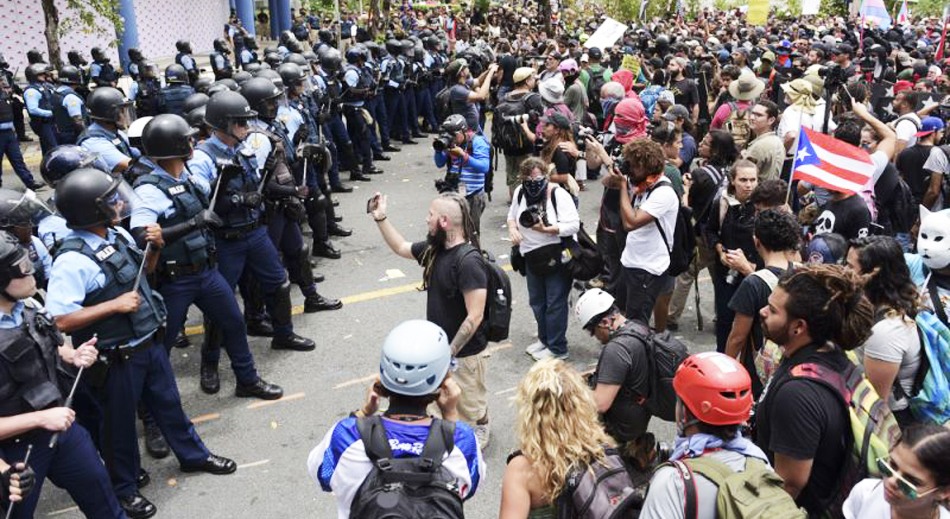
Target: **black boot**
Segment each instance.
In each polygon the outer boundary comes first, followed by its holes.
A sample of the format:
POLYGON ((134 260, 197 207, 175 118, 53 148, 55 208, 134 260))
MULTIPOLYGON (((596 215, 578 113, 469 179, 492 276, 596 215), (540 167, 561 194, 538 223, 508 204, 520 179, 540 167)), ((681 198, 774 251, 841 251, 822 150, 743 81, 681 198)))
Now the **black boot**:
POLYGON ((375 161, 390 161, 391 159, 390 157, 381 153, 379 154, 374 154, 373 159, 375 161))
POLYGON ((305 298, 304 311, 306 313, 313 313, 321 311, 336 310, 343 307, 343 303, 337 299, 329 299, 317 293, 313 293, 305 298))
POLYGON ((247 336, 266 337, 273 337, 274 333, 273 327, 270 321, 266 319, 254 319, 256 320, 247 321, 247 336))
POLYGON ((116 496, 121 507, 129 519, 146 519, 154 516, 157 512, 157 507, 137 491, 127 496, 116 496))
POLYGON ((382 148, 384 152, 398 152, 402 150, 398 147, 391 144, 387 144, 382 147, 382 148))
POLYGON ((344 237, 352 236, 353 232, 351 229, 346 229, 342 227, 335 221, 332 223, 328 224, 327 228, 329 235, 333 236, 344 237))
POLYGON ((363 173, 367 175, 376 175, 384 173, 384 170, 381 169, 374 166, 370 166, 368 167, 364 167, 363 169, 363 173))
POLYGON ((367 176, 362 172, 358 170, 353 170, 350 174, 350 181, 370 182, 371 178, 367 176))
POLYGON ((272 349, 279 350, 307 351, 311 351, 315 349, 315 344, 312 340, 305 338, 293 333, 289 334, 291 335, 273 337, 271 344, 272 349))
POLYGON ((142 489, 149 484, 151 480, 150 475, 145 469, 140 467, 139 472, 136 478, 136 485, 138 489, 142 489))
POLYGON ((145 441, 146 450, 154 459, 161 459, 167 457, 170 453, 170 449, 157 424, 151 418, 147 420, 143 420, 145 441))
POLYGON ((332 193, 349 193, 353 191, 353 188, 345 185, 341 183, 338 183, 331 186, 332 193))
POLYGON ((324 242, 315 242, 312 248, 312 253, 314 256, 323 257, 329 259, 337 259, 341 258, 341 253, 338 249, 334 248, 331 242, 326 241, 324 242))
MULTIPOLYGON (((292 308, 290 294, 290 282, 284 282, 273 295, 272 313, 272 317, 276 325, 280 325, 284 330, 292 324, 292 308)), ((301 337, 292 332, 287 335, 276 336, 272 339, 271 346, 274 349, 285 349, 297 351, 310 351, 315 349, 315 344, 312 340, 301 337)))
POLYGON ((216 394, 220 389, 220 383, 218 370, 218 366, 216 363, 206 362, 202 361, 200 369, 200 387, 203 392, 207 394, 216 394))
POLYGON ((235 396, 240 397, 247 397, 258 398, 264 400, 275 400, 283 397, 283 390, 280 386, 266 382, 261 377, 255 383, 248 385, 237 384, 235 391, 235 396))
POLYGON ((179 334, 174 344, 175 348, 187 348, 191 346, 190 340, 184 332, 184 330, 179 334))

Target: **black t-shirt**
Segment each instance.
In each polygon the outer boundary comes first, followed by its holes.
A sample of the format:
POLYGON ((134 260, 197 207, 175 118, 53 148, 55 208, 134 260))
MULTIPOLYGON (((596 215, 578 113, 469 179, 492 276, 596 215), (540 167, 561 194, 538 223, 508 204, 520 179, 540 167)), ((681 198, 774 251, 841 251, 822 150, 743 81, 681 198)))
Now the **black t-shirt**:
POLYGON ((824 505, 838 490, 841 473, 851 452, 849 419, 841 396, 820 382, 798 378, 789 381, 791 367, 804 362, 815 362, 839 373, 845 373, 851 364, 841 351, 819 353, 816 346, 809 346, 784 359, 777 370, 757 407, 756 428, 756 444, 767 453, 774 465, 774 455, 778 453, 799 460, 814 460, 809 478, 795 502, 806 509, 812 517, 823 512, 824 505))
POLYGON ((560 174, 568 174, 572 177, 576 175, 576 161, 561 149, 557 148, 552 155, 551 161, 555 166, 555 173, 560 174))
POLYGON ((694 80, 687 78, 681 80, 672 82, 670 88, 674 96, 675 104, 680 104, 691 110, 699 101, 698 89, 694 80))
POLYGON ((930 182, 930 173, 923 168, 934 146, 928 145, 917 144, 905 149, 899 154, 895 163, 898 171, 910 188, 915 200, 915 204, 921 204, 930 182))
MULTIPOLYGON (((629 441, 635 439, 646 431, 650 416, 649 411, 640 402, 649 392, 648 366, 645 347, 642 342, 631 336, 618 331, 604 347, 600 355, 595 373, 595 382, 621 386, 611 406, 604 415, 605 428, 609 434, 619 441, 629 441)), ((624 326, 633 326, 629 321, 624 326)))
POLYGON ((500 84, 503 87, 513 88, 514 84, 513 79, 513 74, 517 67, 518 63, 516 58, 510 54, 503 54, 499 60, 499 67, 502 71, 502 78, 500 84))
MULTIPOLYGON (((487 289, 488 281, 484 265, 475 253, 466 253, 473 248, 467 245, 460 245, 446 251, 441 251, 435 258, 427 291, 426 319, 440 326, 446 333, 451 342, 468 313, 464 301, 464 292, 479 289, 487 289)), ((487 343, 484 333, 478 331, 460 351, 457 357, 471 356, 484 350, 487 343)), ((412 243, 411 251, 414 258, 419 261, 427 245, 425 241, 412 243)))
POLYGON ((866 203, 863 198, 853 195, 841 200, 832 200, 827 203, 824 210, 815 222, 815 234, 817 235, 831 232, 839 234, 847 240, 867 235, 871 221, 871 216, 866 203))

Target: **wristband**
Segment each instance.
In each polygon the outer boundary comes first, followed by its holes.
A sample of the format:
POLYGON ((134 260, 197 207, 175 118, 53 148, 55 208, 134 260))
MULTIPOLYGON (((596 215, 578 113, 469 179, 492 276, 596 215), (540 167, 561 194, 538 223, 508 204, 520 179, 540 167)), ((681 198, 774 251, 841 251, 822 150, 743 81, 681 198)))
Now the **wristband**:
POLYGON ((382 218, 378 219, 374 218, 374 220, 376 223, 380 223, 384 221, 389 217, 387 216, 383 216, 382 218))

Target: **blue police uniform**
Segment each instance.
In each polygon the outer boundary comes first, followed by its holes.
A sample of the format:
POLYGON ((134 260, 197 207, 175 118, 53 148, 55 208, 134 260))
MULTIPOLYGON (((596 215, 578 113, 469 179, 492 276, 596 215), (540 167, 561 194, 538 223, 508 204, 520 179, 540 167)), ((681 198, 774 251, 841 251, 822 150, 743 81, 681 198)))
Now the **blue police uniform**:
POLYGON ((140 150, 130 145, 128 138, 124 131, 120 130, 114 132, 94 121, 77 139, 77 143, 88 151, 98 154, 95 166, 107 172, 112 172, 118 164, 130 161, 141 156, 140 150))
POLYGON ((44 155, 57 146, 58 142, 56 138, 55 126, 52 109, 51 86, 46 83, 31 83, 22 91, 27 111, 30 116, 29 124, 34 133, 40 138, 41 150, 44 155))
MULTIPOLYGON (((214 239, 209 229, 196 229, 172 242, 165 242, 157 268, 158 283, 157 290, 163 295, 168 312, 167 327, 171 330, 180 330, 186 319, 189 306, 193 303, 207 316, 221 326, 227 351, 238 383, 242 385, 252 385, 259 379, 244 329, 244 320, 233 292, 214 264, 214 239)), ((132 210, 130 225, 132 229, 156 223, 165 228, 188 221, 208 206, 207 196, 199 183, 193 181, 186 170, 178 180, 156 165, 152 171, 136 180, 134 189, 141 201, 132 210)), ((177 334, 166 334, 164 343, 168 351, 175 344, 177 334)))
MULTIPOLYGON (((246 267, 262 285, 273 321, 275 337, 293 335, 293 326, 290 319, 289 286, 286 273, 275 248, 261 224, 261 206, 250 207, 241 200, 244 194, 256 191, 261 180, 258 170, 255 153, 263 153, 264 144, 258 144, 258 150, 243 144, 238 148, 229 147, 214 135, 198 145, 192 158, 188 163, 189 170, 210 186, 217 188, 218 162, 236 162, 243 167, 243 173, 229 179, 226 184, 221 186, 213 210, 224 220, 224 226, 214 231, 219 271, 233 291, 246 267)), ((216 361, 213 355, 205 358, 216 361)))
MULTIPOLYGON (((88 398, 76 399, 77 418, 96 438, 111 476, 116 495, 121 498, 133 495, 137 490, 136 481, 140 468, 140 459, 135 427, 136 408, 140 399, 154 417, 169 445, 183 468, 202 466, 211 454, 198 436, 193 425, 183 411, 178 390, 167 352, 153 343, 166 315, 162 297, 153 291, 143 276, 138 287, 140 306, 135 312, 124 314, 117 313, 71 332, 74 345, 96 336, 100 357, 96 364, 85 372, 79 384, 88 398)), ((84 308, 112 300, 133 289, 143 254, 135 247, 133 238, 122 228, 108 228, 105 237, 83 230, 73 230, 59 246, 50 277, 47 305, 50 313, 57 316, 71 314, 84 308)))
POLYGON ((166 113, 184 116, 184 103, 187 98, 195 93, 194 88, 188 85, 173 83, 162 88, 159 93, 159 113, 166 114, 166 113))
POLYGON ((242 69, 246 68, 246 65, 253 63, 257 63, 258 59, 257 54, 246 48, 241 50, 239 56, 242 69))
MULTIPOLYGON (((359 165, 345 124, 342 118, 342 110, 339 106, 342 90, 339 81, 330 74, 321 70, 318 77, 324 87, 327 109, 329 113, 329 118, 324 128, 325 132, 335 144, 343 169, 352 171, 357 169, 359 165)), ((331 186, 340 185, 338 170, 329 173, 331 186)))
POLYGON ((76 130, 75 118, 79 118, 86 122, 88 118, 83 100, 69 85, 59 85, 52 93, 53 114, 57 133, 57 143, 62 144, 75 144, 79 134, 76 130))
POLYGON ((361 73, 360 68, 353 65, 347 64, 344 70, 341 101, 343 106, 343 112, 346 118, 346 125, 349 137, 358 159, 362 165, 365 174, 372 170, 372 153, 369 142, 367 125, 362 113, 364 103, 362 95, 353 94, 353 89, 368 89, 369 85, 361 73))
MULTIPOLYGON (((33 186, 35 181, 23 158, 18 137, 18 132, 22 132, 22 108, 13 96, 0 89, 0 174, 2 174, 2 164, 4 155, 12 166, 16 174, 26 186, 33 186)), ((0 70, 0 78, 4 77, 3 70, 0 70)))
POLYGON ((311 128, 311 135, 317 135, 314 129, 318 129, 324 144, 330 152, 332 161, 327 176, 329 180, 325 179, 323 175, 317 175, 315 167, 307 172, 306 181, 308 187, 319 186, 324 192, 328 192, 328 184, 339 183, 339 157, 338 150, 330 132, 328 125, 319 121, 329 115, 327 112, 322 110, 323 99, 326 94, 326 84, 320 76, 315 74, 310 77, 312 83, 314 87, 314 92, 311 96, 302 98, 302 109, 307 112, 307 116, 316 128, 311 128))
POLYGON ((392 55, 385 57, 380 64, 381 74, 388 79, 383 92, 387 113, 387 118, 389 125, 389 138, 397 138, 405 142, 410 140, 410 135, 405 102, 402 91, 405 80, 403 62, 392 55))
POLYGON ((423 119, 423 123, 430 132, 436 131, 439 127, 439 123, 436 118, 434 108, 434 96, 431 90, 431 86, 434 79, 433 68, 435 64, 435 60, 428 51, 424 51, 422 62, 416 62, 415 65, 419 71, 419 83, 416 89, 416 99, 418 113, 423 119))
POLYGON ((226 55, 219 52, 214 52, 209 57, 213 72, 215 76, 215 80, 232 77, 233 73, 233 67, 226 55))
MULTIPOLYGON (((374 157, 382 154, 383 150, 380 144, 380 137, 377 136, 377 128, 381 128, 377 113, 385 110, 380 110, 381 102, 378 91, 378 70, 375 64, 372 60, 367 60, 359 70, 361 81, 365 84, 369 91, 364 98, 364 107, 373 119, 373 124, 368 126, 367 135, 369 139, 369 146, 373 153, 374 157)), ((388 144, 388 132, 386 141, 388 144)))
POLYGON ((188 74, 190 83, 193 83, 199 76, 199 71, 193 57, 188 53, 179 52, 176 56, 175 62, 185 68, 185 69, 188 74))
POLYGON ((110 86, 115 85, 118 79, 118 76, 114 68, 108 60, 100 62, 95 60, 91 65, 90 70, 90 77, 97 86, 110 86))
MULTIPOLYGON (((412 58, 401 54, 399 58, 403 65, 407 81, 404 85, 403 95, 406 108, 406 112, 409 131, 411 136, 419 136, 420 132, 419 129, 416 93, 418 77, 418 71, 415 63, 412 58)), ((406 135, 404 139, 410 138, 406 135)))
MULTIPOLYGON (((63 340, 49 314, 33 300, 17 301, 10 314, 0 312, 0 416, 6 417, 43 410, 64 405, 69 386, 76 373, 76 369, 63 363, 57 351, 63 340)), ((68 491, 86 517, 122 519, 126 517, 118 503, 107 472, 86 429, 76 422, 70 427, 60 433, 55 448, 49 449, 49 443, 54 431, 38 428, 0 441, 0 448, 9 464, 24 460, 28 446, 32 445, 29 463, 35 474, 35 487, 29 497, 14 507, 12 517, 17 519, 33 517, 46 478, 68 491)))
MULTIPOLYGON (((66 223, 65 219, 56 214, 51 214, 42 219, 37 226, 37 233, 39 238, 49 251, 54 249, 62 239, 71 232, 66 223)), ((51 197, 50 201, 53 201, 51 197)))

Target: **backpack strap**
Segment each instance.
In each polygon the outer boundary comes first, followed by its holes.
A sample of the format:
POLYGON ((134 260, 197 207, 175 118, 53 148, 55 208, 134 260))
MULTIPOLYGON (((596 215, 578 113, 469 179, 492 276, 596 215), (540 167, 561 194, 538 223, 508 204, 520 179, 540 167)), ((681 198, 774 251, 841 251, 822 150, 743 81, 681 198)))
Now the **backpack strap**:
POLYGON ((360 437, 363 441, 365 450, 368 458, 375 464, 378 460, 392 458, 392 452, 380 415, 373 415, 375 416, 357 418, 357 427, 360 437))
MULTIPOLYGON (((669 241, 662 227, 659 222, 658 218, 654 217, 653 222, 658 230, 664 243, 669 255, 672 256, 672 252, 673 250, 669 241)), ((666 185, 672 189, 673 189, 672 182, 667 179, 667 182, 662 182, 662 180, 648 190, 646 199, 657 188, 663 185, 666 185)), ((679 208, 676 210, 679 211, 679 208)), ((675 195, 675 188, 674 193, 675 195)))
POLYGON ((442 465, 445 455, 451 452, 455 448, 454 437, 456 426, 455 422, 434 418, 430 426, 429 433, 426 443, 420 456, 425 464, 427 469, 431 471, 436 471, 442 465))
POLYGON ((774 291, 779 282, 778 276, 773 272, 767 268, 766 268, 755 271, 753 274, 754 276, 758 277, 763 281, 769 286, 770 290, 774 291))
POLYGON ((698 519, 698 509, 697 492, 695 482, 695 476, 689 464, 678 460, 668 462, 668 464, 677 470, 684 485, 684 519, 698 519))
POLYGON ((706 456, 695 458, 689 458, 682 461, 690 468, 694 475, 698 473, 702 475, 718 487, 720 487, 725 484, 725 480, 730 476, 736 472, 723 462, 706 456))
MULTIPOLYGON (((950 321, 948 321, 948 317, 946 311, 943 307, 943 305, 938 296, 938 288, 936 279, 931 275, 928 284, 928 290, 932 303, 935 314, 944 325, 950 326, 950 321)), ((949 153, 947 157, 950 157, 949 153)))

